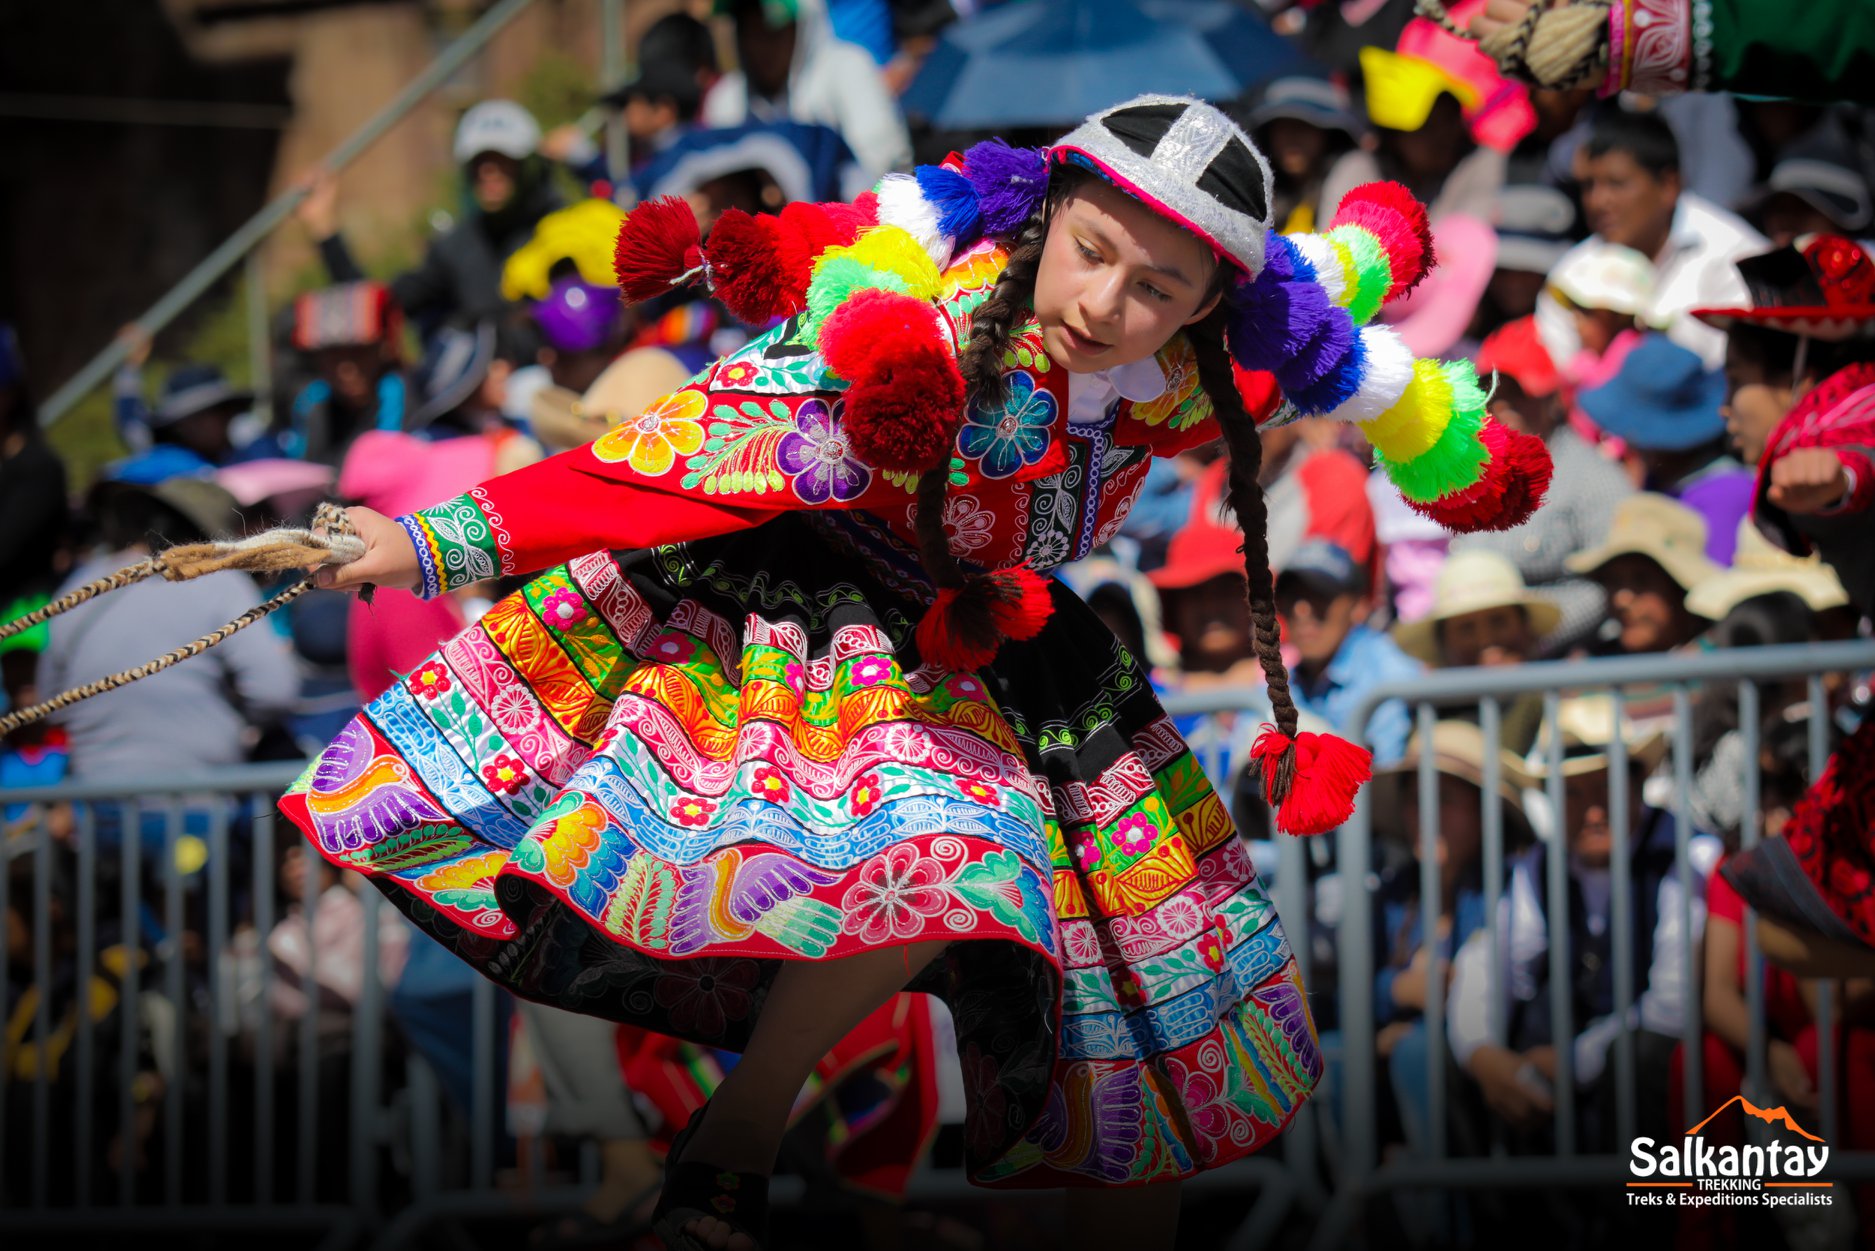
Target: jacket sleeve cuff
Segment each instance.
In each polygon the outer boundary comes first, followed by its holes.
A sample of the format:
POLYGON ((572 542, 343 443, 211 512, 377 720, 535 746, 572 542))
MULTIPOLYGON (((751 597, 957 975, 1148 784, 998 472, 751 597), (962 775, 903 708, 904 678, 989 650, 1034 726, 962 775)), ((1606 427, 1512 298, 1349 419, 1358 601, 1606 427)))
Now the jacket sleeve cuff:
POLYGON ((422 584, 418 594, 425 600, 508 572, 495 530, 475 496, 472 491, 435 506, 396 518, 412 540, 422 572, 422 584))
POLYGON ((1711 69, 1711 0, 1615 0, 1609 15, 1609 71, 1600 94, 1610 96, 1626 90, 1655 95, 1680 93, 1701 88, 1711 69))

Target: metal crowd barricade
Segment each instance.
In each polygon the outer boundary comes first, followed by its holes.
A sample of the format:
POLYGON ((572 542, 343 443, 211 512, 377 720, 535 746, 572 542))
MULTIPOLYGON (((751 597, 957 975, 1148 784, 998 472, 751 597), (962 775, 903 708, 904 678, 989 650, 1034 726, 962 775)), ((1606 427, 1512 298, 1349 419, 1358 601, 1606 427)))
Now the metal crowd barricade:
MULTIPOLYGON (((1829 742, 1824 674, 1875 671, 1875 642, 1857 642, 1726 650, 1687 656, 1640 656, 1439 672, 1371 689, 1359 702, 1349 725, 1362 727, 1387 700, 1406 701, 1420 735, 1428 738, 1441 710, 1475 713, 1487 743, 1499 742, 1504 701, 1523 695, 1542 696, 1550 834, 1545 847, 1551 1037, 1571 1040, 1582 1023, 1572 1021, 1568 858, 1559 713, 1565 695, 1604 693, 1612 698, 1617 724, 1627 723, 1627 690, 1643 686, 1670 693, 1673 707, 1670 763, 1681 933, 1693 933, 1696 886, 1687 852, 1693 830, 1692 692, 1736 682, 1745 771, 1741 847, 1760 841, 1760 681, 1803 678, 1810 696, 1809 779, 1821 775, 1829 742)), ((1556 1047, 1555 1156, 1453 1158, 1445 1134, 1447 1054, 1445 988, 1439 976, 1427 979, 1428 1084, 1434 1113, 1425 1154, 1384 1163, 1379 1161, 1372 911, 1347 883, 1367 881, 1374 847, 1372 792, 1364 791, 1353 818, 1336 835, 1337 860, 1349 904, 1341 912, 1337 934, 1340 1022, 1344 1046, 1343 1134, 1335 1152, 1337 1199, 1316 1229, 1312 1246, 1325 1249, 1350 1245, 1369 1196, 1398 1189, 1557 1188, 1621 1185, 1628 1176, 1628 1155, 1578 1152, 1576 1107, 1573 1048, 1556 1047)), ((1629 863, 1628 759, 1624 736, 1617 732, 1610 747, 1611 932, 1616 1013, 1625 1019, 1638 1008, 1631 959, 1636 939, 1633 882, 1621 869, 1629 863)), ((1506 879, 1500 760, 1488 749, 1482 764, 1482 854, 1492 1039, 1503 1042, 1506 1028, 1505 957, 1497 923, 1506 879)), ((1689 939, 1682 952, 1684 1107, 1691 1112, 1704 1103, 1701 944, 1689 939)), ((1441 913, 1436 858, 1440 800, 1433 755, 1425 751, 1418 761, 1420 914, 1434 919, 1441 913)), ((1611 1045, 1615 1085, 1616 1143, 1631 1140, 1641 1097, 1663 1098, 1666 1092, 1638 1090, 1634 1030, 1622 1029, 1611 1045)), ((1763 983, 1752 912, 1747 908, 1744 931, 1750 1023, 1747 1080, 1763 1091, 1767 1048, 1763 983)), ((1822 1137, 1835 1139, 1838 1077, 1829 1046, 1820 1049, 1818 1092, 1822 1137)), ((1842 1179, 1875 1178, 1875 1154, 1831 1149, 1829 1176, 1842 1179)), ((1828 1039, 1835 1008, 1827 982, 1818 993, 1817 1028, 1828 1039)))
MULTIPOLYGON (((31 984, 49 986, 59 959, 85 974, 98 965, 115 925, 123 970, 116 991, 123 1031, 109 1049, 87 1011, 59 1021, 42 997, 9 1045, 31 1043, 39 1059, 0 1080, 0 1231, 50 1234, 128 1229, 324 1231, 328 1245, 403 1246, 438 1221, 566 1212, 583 1196, 578 1186, 523 1190, 495 1185, 507 1128, 495 1081, 497 988, 477 978, 470 1000, 474 1102, 452 1123, 437 1074, 413 1056, 399 1090, 380 1082, 394 1021, 378 971, 378 891, 364 890, 363 979, 351 1010, 348 1089, 332 1090, 320 1071, 316 1004, 296 1021, 277 1020, 268 1008, 278 977, 264 942, 278 922, 275 801, 302 768, 291 763, 226 770, 212 776, 83 783, 0 792, 0 805, 69 805, 71 831, 55 843, 49 820, 29 821, 7 846, 8 899, 30 909, 31 984), (251 924, 257 960, 245 1001, 232 971, 236 932, 251 924), (342 1132, 321 1117, 338 1105, 350 1110, 342 1132), (70 862, 70 882, 59 884, 54 859, 70 862), (296 1053, 281 1067, 288 1030, 296 1053)), ((1559 1100, 1557 1156, 1454 1158, 1436 1116, 1428 1150, 1404 1161, 1378 1161, 1371 915, 1362 886, 1373 848, 1372 799, 1335 836, 1306 840, 1275 834, 1273 898, 1313 998, 1339 996, 1343 1124, 1333 1132, 1324 1113, 1329 1081, 1299 1112, 1278 1148, 1192 1180, 1187 1195, 1235 1195, 1247 1200, 1231 1248, 1266 1246, 1279 1230, 1313 1229, 1316 1247, 1352 1245, 1369 1199, 1392 1190, 1619 1185, 1627 1159, 1576 1151, 1572 1102, 1559 1100), (1334 935, 1338 985, 1318 984, 1309 938, 1315 919, 1314 875, 1339 868, 1345 889, 1334 935)), ((1422 733, 1450 706, 1476 708, 1486 740, 1497 739, 1505 700, 1541 693, 1552 729, 1565 691, 1613 691, 1641 682, 1671 688, 1679 732, 1670 761, 1682 854, 1694 767, 1687 727, 1694 688, 1736 682, 1747 759, 1757 759, 1760 679, 1803 677, 1820 708, 1823 673, 1875 670, 1875 643, 1855 643, 1444 672, 1370 692, 1356 716, 1361 724, 1384 699, 1407 700, 1422 733)), ((1260 690, 1222 689, 1166 699, 1169 712, 1261 722, 1268 710, 1260 690)), ((1612 905, 1618 1011, 1638 999, 1623 953, 1635 943, 1633 884, 1614 874, 1612 905)), ((1439 885, 1431 856, 1441 813, 1432 760, 1420 763, 1420 897, 1436 902, 1439 885)), ((1481 816, 1487 917, 1497 914, 1506 867, 1502 806, 1487 797, 1481 816)), ((1572 1035, 1561 895, 1551 893, 1549 954, 1558 1037, 1572 1035)), ((1763 988, 1748 924, 1749 1074, 1760 1083, 1766 1070, 1763 988)), ((957 1171, 922 1168, 907 1197, 922 1204, 986 1200, 957 1171)), ((1612 1047, 1620 1134, 1631 1130, 1640 1096, 1631 1034, 1612 1047)), ((1444 994, 1434 977, 1427 1016, 1433 1107, 1446 1102, 1444 994)), ((311 929, 317 874, 307 873, 301 903, 312 990, 320 954, 311 929)), ((1875 1157, 1832 1150, 1830 1177, 1875 1177, 1875 1157)), ((1687 1040, 1698 1042, 1699 980, 1689 948, 1687 1040)), ((1758 841, 1756 771, 1746 777, 1744 844, 1758 841)), ((1610 807, 1617 865, 1631 838, 1621 801, 1610 807)), ((1549 843, 1551 892, 1567 889, 1564 847, 1549 843)), ((1688 1052, 1687 1106, 1700 1106, 1699 1048, 1688 1052)), ((1500 1038, 1505 1024, 1504 986, 1493 972, 1491 1026, 1500 1038)), ((1828 734, 1819 722, 1808 737, 1813 774, 1820 770, 1828 734)), ((1839 1076, 1826 1061, 1818 1085, 1831 1108, 1839 1076)), ((799 1180, 781 1179, 774 1198, 784 1206, 800 1198, 799 1180)), ((1483 793, 1496 795, 1499 766, 1486 754, 1483 793)), ((1611 786, 1619 802, 1627 775, 1617 746, 1611 786)), ((1551 770, 1552 809, 1562 812, 1560 775, 1551 770)), ((1217 778, 1223 757, 1208 759, 1199 734, 1201 764, 1217 778)), ((0 967, 16 962, 0 930, 0 967)), ((1570 1088, 1566 1047, 1558 1086, 1570 1088)), ((1692 885, 1683 854, 1678 879, 1692 885)))

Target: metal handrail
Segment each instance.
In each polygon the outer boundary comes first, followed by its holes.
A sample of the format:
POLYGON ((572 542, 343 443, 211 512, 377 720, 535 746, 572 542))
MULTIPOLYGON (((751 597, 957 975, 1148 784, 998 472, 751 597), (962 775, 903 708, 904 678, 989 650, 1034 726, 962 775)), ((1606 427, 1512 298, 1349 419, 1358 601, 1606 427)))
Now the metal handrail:
MULTIPOLYGON (((492 38, 536 0, 499 0, 381 109, 336 147, 319 165, 335 173, 351 163, 488 44, 492 38)), ((136 319, 135 327, 149 337, 157 333, 239 263, 289 217, 308 192, 296 184, 263 207, 136 319)), ((131 344, 126 337, 115 338, 40 404, 40 422, 48 427, 71 410, 82 398, 104 383, 127 358, 131 344)))

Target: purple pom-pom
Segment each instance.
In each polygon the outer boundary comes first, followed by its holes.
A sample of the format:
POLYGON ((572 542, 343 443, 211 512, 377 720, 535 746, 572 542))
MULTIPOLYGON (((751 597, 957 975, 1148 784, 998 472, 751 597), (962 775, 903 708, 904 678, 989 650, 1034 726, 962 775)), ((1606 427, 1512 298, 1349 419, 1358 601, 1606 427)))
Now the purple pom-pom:
POLYGON ((1331 413, 1354 396, 1361 385, 1365 369, 1365 347, 1361 336, 1355 334, 1349 350, 1312 385, 1294 390, 1285 389, 1285 395, 1303 413, 1311 415, 1331 413))
POLYGON ((1345 309, 1331 305, 1316 334, 1303 348, 1278 365, 1274 371, 1285 393, 1307 390, 1315 385, 1349 353, 1358 337, 1356 328, 1345 309))
POLYGON ((1318 278, 1313 266, 1288 238, 1275 230, 1270 230, 1267 235, 1265 265, 1259 279, 1266 277, 1276 281, 1297 281, 1315 283, 1318 278))
POLYGON ((969 181, 960 174, 941 166, 924 165, 915 168, 914 175, 923 196, 936 212, 940 231, 960 245, 977 237, 979 212, 976 192, 969 181))
POLYGON ((1047 188, 1048 172, 1045 154, 1038 149, 1018 149, 997 138, 973 145, 965 154, 964 177, 975 190, 982 234, 1007 236, 1017 233, 1039 206, 1047 188))
POLYGON ((1226 340, 1233 359, 1247 371, 1277 371, 1317 339, 1334 307, 1324 289, 1314 282, 1284 282, 1266 275, 1248 287, 1229 315, 1226 340))

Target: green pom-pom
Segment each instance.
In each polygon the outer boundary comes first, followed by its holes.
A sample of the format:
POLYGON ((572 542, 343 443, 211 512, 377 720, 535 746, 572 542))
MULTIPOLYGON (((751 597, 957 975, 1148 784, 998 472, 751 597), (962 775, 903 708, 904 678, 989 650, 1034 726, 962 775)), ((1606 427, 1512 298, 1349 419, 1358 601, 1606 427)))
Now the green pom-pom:
POLYGON ((864 289, 880 289, 901 293, 908 292, 908 284, 895 273, 870 267, 850 256, 833 256, 816 265, 806 296, 806 310, 799 334, 804 342, 816 342, 820 327, 830 313, 855 292, 864 289))
POLYGON ((1354 261, 1357 287, 1345 307, 1356 325, 1365 325, 1377 314, 1393 281, 1390 260, 1377 238, 1367 230, 1352 226, 1335 228, 1329 235, 1347 247, 1354 261))
POLYGON ((1392 462, 1376 449, 1376 455, 1388 476, 1408 500, 1427 504, 1476 484, 1490 456, 1480 437, 1485 415, 1485 398, 1471 366, 1465 362, 1446 362, 1440 368, 1452 390, 1454 412, 1438 440, 1429 449, 1406 464, 1392 462))

